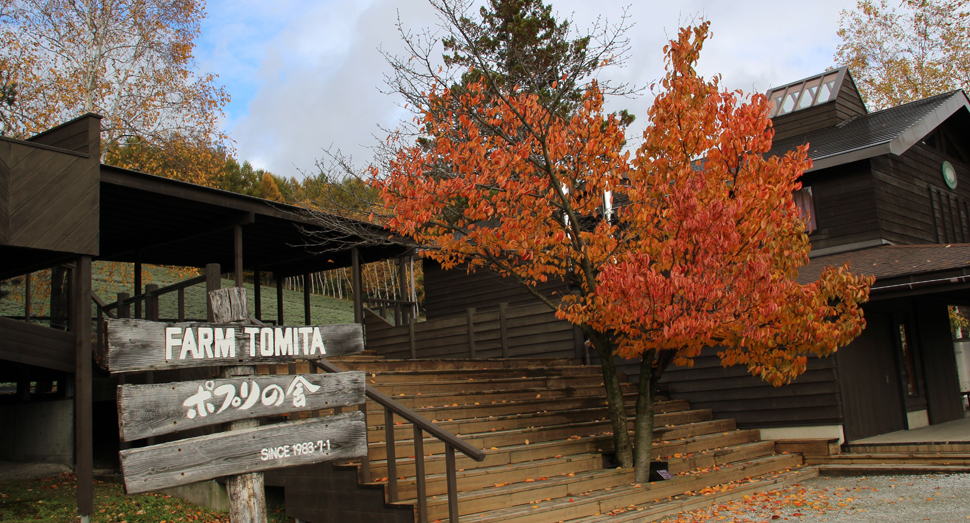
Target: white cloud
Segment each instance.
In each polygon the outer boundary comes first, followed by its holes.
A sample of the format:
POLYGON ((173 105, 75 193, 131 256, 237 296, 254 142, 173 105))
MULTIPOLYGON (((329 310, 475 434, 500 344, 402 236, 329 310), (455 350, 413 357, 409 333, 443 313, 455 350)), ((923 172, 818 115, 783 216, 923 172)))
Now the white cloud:
MULTIPOLYGON (((390 70, 377 47, 401 54, 401 44, 395 26, 399 12, 405 27, 417 30, 437 23, 428 3, 418 0, 329 1, 324 3, 288 0, 267 3, 247 1, 210 3, 201 66, 221 74, 228 87, 241 93, 231 107, 227 124, 229 135, 237 141, 238 156, 282 176, 300 176, 300 170, 312 173, 315 161, 331 146, 352 154, 359 165, 368 163, 379 125, 392 127, 405 113, 396 104, 398 99, 381 93, 383 75, 390 70)), ((854 0, 826 0, 790 5, 761 1, 710 2, 697 0, 685 2, 640 2, 630 6, 632 57, 625 68, 607 71, 606 78, 645 86, 663 75, 662 48, 668 38, 675 36, 679 24, 696 19, 698 13, 712 22, 713 38, 706 43, 699 68, 706 75, 721 73, 724 87, 758 93, 832 67, 840 10, 854 7, 854 0)), ((598 16, 617 22, 627 1, 558 0, 552 4, 561 17, 571 16, 576 27, 587 27, 598 16)), ((641 127, 652 97, 648 94, 636 100, 611 100, 611 109, 627 108, 639 116, 641 127)))

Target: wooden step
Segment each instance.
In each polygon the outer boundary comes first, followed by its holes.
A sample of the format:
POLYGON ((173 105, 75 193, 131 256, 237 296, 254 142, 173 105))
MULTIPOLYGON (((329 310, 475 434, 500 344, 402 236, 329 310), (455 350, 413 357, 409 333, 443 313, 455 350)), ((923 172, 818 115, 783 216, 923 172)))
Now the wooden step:
POLYGON ((583 365, 581 360, 574 358, 518 359, 461 360, 457 359, 437 360, 406 360, 386 359, 382 357, 372 358, 361 358, 357 356, 344 356, 329 359, 345 370, 362 370, 374 372, 389 371, 440 371, 455 370, 528 369, 546 369, 551 373, 556 373, 556 369, 582 367, 590 368, 601 374, 601 368, 597 365, 583 365))
MULTIPOLYGON (((516 482, 523 482, 528 479, 537 480, 554 476, 558 476, 587 471, 603 469, 604 462, 602 453, 585 453, 565 456, 555 456, 551 458, 477 469, 466 469, 457 473, 458 490, 464 492, 475 490, 493 488, 516 482)), ((428 495, 439 495, 447 493, 446 474, 435 474, 426 476, 426 486, 428 495)), ((416 480, 412 477, 397 481, 401 500, 412 500, 416 498, 416 480)))
POLYGON ((779 473, 772 472, 759 475, 749 479, 711 486, 685 494, 615 509, 604 513, 570 520, 570 523, 621 523, 638 522, 642 523, 656 521, 689 511, 706 508, 717 504, 739 499, 752 494, 761 493, 796 485, 819 476, 817 467, 802 467, 779 473))
MULTIPOLYGON (((542 442, 566 439, 576 436, 591 436, 605 434, 612 434, 612 426, 608 420, 596 420, 594 421, 535 427, 500 430, 463 435, 461 439, 470 445, 481 448, 503 447, 511 445, 524 444, 528 445, 542 442)), ((720 433, 735 430, 734 420, 714 420, 683 425, 678 439, 720 433)), ((372 441, 369 445, 369 455, 371 460, 386 460, 386 446, 384 441, 372 441)), ((424 438, 424 452, 430 455, 444 453, 444 444, 431 436, 424 438)), ((414 453, 413 438, 395 441, 396 455, 407 456, 414 453)), ((768 446, 773 450, 773 444, 768 446)), ((630 423, 630 429, 634 428, 630 423)), ((673 432, 678 428, 672 428, 673 432)))
POLYGON ((601 376, 547 376, 520 378, 498 378, 455 380, 440 380, 421 382, 416 381, 394 382, 381 382, 381 375, 367 378, 367 384, 390 396, 423 394, 427 395, 437 393, 464 393, 482 391, 507 391, 523 389, 560 388, 582 386, 596 386, 603 390, 603 384, 601 376))
MULTIPOLYGON (((556 425, 566 423, 608 419, 608 410, 604 407, 527 413, 435 422, 437 426, 454 434, 459 435, 510 429, 556 425)), ((712 413, 711 409, 696 409, 655 415, 655 432, 668 429, 665 425, 673 426, 712 420, 712 413)), ((414 433, 410 422, 398 421, 399 425, 395 425, 395 440, 410 439, 414 433)), ((369 426, 369 441, 374 442, 383 441, 385 437, 383 424, 369 426)), ((633 422, 634 405, 629 405, 628 409, 629 423, 633 422)))
POLYGON ((819 475, 830 476, 882 475, 897 475, 910 474, 914 475, 931 474, 947 474, 970 473, 970 465, 917 464, 820 464, 815 466, 819 469, 819 475))
MULTIPOLYGON (((683 474, 669 480, 648 484, 632 484, 632 471, 607 471, 616 474, 611 479, 621 481, 612 486, 584 489, 597 483, 573 482, 540 490, 532 490, 533 496, 528 496, 529 490, 522 496, 499 497, 496 504, 502 508, 472 513, 467 513, 463 507, 464 496, 460 497, 459 507, 462 512, 461 522, 500 523, 539 523, 568 520, 600 514, 655 499, 671 497, 713 486, 799 466, 802 459, 797 455, 772 455, 741 463, 715 471, 699 475, 683 474), (523 497, 528 502, 517 505, 512 501, 523 497)), ((429 500, 429 520, 447 517, 447 496, 439 496, 434 501, 434 513, 429 500)), ((600 484, 608 475, 593 476, 600 484)))
POLYGON ((832 456, 814 456, 806 457, 806 463, 813 464, 868 465, 970 465, 970 454, 964 453, 891 453, 869 454, 857 454, 852 453, 832 456))
MULTIPOLYGON (((598 368, 589 366, 571 366, 555 369, 540 367, 532 367, 510 369, 502 368, 485 368, 451 369, 442 371, 432 370, 387 370, 381 371, 365 369, 352 369, 367 372, 368 379, 373 379, 379 383, 448 381, 474 379, 514 378, 519 379, 534 377, 591 376, 603 377, 598 368)), ((624 383, 625 377, 620 376, 620 381, 624 383)))

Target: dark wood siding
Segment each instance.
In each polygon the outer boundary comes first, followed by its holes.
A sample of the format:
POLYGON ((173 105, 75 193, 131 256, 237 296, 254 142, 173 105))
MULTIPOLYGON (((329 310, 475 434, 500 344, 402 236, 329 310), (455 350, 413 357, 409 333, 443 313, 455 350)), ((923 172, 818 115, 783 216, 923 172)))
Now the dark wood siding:
POLYGON ((0 360, 25 364, 73 373, 75 369, 75 350, 76 340, 74 334, 45 327, 0 317, 0 360))
POLYGON ((838 118, 836 102, 828 102, 823 104, 792 112, 772 119, 772 124, 775 131, 774 140, 781 140, 818 130, 833 127, 842 121, 838 118))
POLYGON ((918 143, 900 156, 880 156, 872 160, 873 177, 876 182, 876 200, 882 236, 888 240, 903 244, 926 243, 950 243, 970 241, 970 224, 968 218, 970 195, 970 168, 965 163, 930 146, 918 143), (949 189, 943 182, 941 165, 948 160, 956 167, 959 182, 956 190, 949 189))
MULTIPOLYGON (((541 303, 527 306, 507 308, 505 332, 509 357, 543 357, 556 358, 577 356, 577 333, 570 322, 557 319, 554 312, 541 303)), ((414 345, 416 358, 450 359, 466 359, 470 357, 469 326, 467 311, 463 315, 414 323, 414 345)), ((365 315, 366 348, 386 357, 407 359, 411 357, 411 329, 409 325, 394 326, 368 310, 365 315)), ((475 347, 475 359, 498 358, 503 356, 503 337, 499 309, 493 309, 486 311, 476 311, 471 318, 475 347)))
POLYGON ((4 188, 0 188, 0 215, 4 216, 3 231, 0 235, 0 241, 11 246, 62 252, 97 255, 99 250, 100 175, 98 117, 88 116, 60 126, 27 142, 0 138, 0 161, 4 188))
POLYGON ((877 208, 874 198, 874 184, 869 169, 869 161, 860 161, 806 174, 802 181, 804 186, 811 186, 813 195, 818 229, 810 235, 813 250, 879 238, 879 225, 877 217, 877 208))
POLYGON ((705 348, 692 367, 669 367, 660 379, 660 389, 668 392, 671 398, 689 400, 693 408, 713 410, 715 419, 735 417, 739 426, 745 428, 832 425, 841 423, 841 403, 834 358, 810 358, 807 372, 787 385, 777 388, 749 374, 745 366, 722 367, 715 348, 705 348))
POLYGON ((954 347, 951 336, 948 312, 944 302, 916 301, 915 312, 916 316, 918 345, 926 378, 929 420, 932 425, 963 418, 963 408, 958 376, 956 371, 954 347))
POLYGON ((841 86, 836 101, 836 112, 838 120, 843 121, 848 120, 854 117, 867 114, 867 110, 863 101, 850 75, 846 73, 841 86))
POLYGON ((863 333, 848 346, 836 352, 843 404, 845 439, 850 441, 907 428, 899 373, 896 361, 892 315, 867 308, 865 312, 867 326, 863 333))
POLYGON ((100 116, 89 113, 76 119, 53 128, 30 138, 30 142, 36 143, 67 150, 95 158, 100 158, 100 116))
MULTIPOLYGON (((465 314, 467 308, 485 309, 497 307, 501 303, 508 303, 511 307, 537 303, 536 299, 529 291, 519 284, 490 271, 480 270, 470 273, 461 268, 444 271, 440 265, 432 260, 424 260, 425 308, 428 320, 465 314)), ((551 281, 536 287, 542 294, 548 296, 562 296, 566 291, 566 284, 561 281, 551 281)))

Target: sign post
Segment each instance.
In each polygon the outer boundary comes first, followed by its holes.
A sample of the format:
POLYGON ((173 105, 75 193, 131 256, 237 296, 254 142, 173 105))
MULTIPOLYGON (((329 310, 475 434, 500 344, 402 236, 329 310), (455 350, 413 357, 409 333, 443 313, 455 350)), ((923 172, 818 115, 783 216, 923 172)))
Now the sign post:
POLYGON ((230 431, 120 451, 120 456, 127 493, 141 493, 226 476, 233 522, 266 522, 266 512, 262 470, 364 457, 367 452, 366 421, 361 411, 260 427, 256 418, 353 405, 366 402, 364 373, 255 376, 255 363, 286 363, 363 352, 361 325, 275 326, 255 325, 247 310, 245 289, 239 287, 210 291, 214 322, 169 324, 137 319, 107 320, 108 349, 104 365, 111 373, 222 365, 220 378, 201 381, 118 386, 119 432, 122 442, 227 422, 230 431))

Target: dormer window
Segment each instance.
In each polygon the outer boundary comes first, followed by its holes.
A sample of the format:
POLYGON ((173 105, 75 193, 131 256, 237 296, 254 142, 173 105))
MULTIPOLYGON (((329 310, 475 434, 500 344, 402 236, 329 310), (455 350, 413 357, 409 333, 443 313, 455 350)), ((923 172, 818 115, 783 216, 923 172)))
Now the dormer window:
POLYGON ((800 212, 801 215, 806 224, 806 233, 810 234, 817 230, 816 214, 814 207, 813 196, 811 187, 805 187, 793 193, 793 199, 800 212))
POLYGON ((768 93, 768 97, 771 103, 768 116, 771 118, 787 114, 825 103, 834 99, 842 78, 844 77, 845 68, 825 73, 796 82, 773 90, 768 93))

